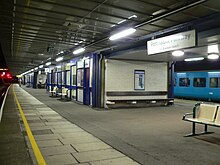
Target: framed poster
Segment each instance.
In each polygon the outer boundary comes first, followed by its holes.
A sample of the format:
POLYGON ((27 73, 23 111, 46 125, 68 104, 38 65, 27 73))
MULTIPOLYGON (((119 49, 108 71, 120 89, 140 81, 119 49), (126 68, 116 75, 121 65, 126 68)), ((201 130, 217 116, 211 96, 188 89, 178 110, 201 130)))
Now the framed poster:
POLYGON ((145 70, 134 70, 134 90, 145 90, 145 70))

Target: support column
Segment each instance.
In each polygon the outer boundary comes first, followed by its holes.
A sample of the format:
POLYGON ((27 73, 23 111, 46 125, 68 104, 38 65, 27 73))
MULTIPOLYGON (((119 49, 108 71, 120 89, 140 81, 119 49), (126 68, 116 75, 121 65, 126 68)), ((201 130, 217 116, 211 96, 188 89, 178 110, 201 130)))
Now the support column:
POLYGON ((172 62, 169 62, 168 65, 168 98, 174 98, 174 64, 176 63, 172 62))
POLYGON ((93 66, 92 89, 92 106, 95 107, 99 107, 97 108, 103 107, 103 84, 103 66, 104 68, 103 61, 103 56, 100 54, 95 54, 97 53, 93 54, 93 66))
POLYGON ((37 87, 37 80, 38 72, 34 72, 32 84, 33 86, 32 87, 36 89, 37 87))

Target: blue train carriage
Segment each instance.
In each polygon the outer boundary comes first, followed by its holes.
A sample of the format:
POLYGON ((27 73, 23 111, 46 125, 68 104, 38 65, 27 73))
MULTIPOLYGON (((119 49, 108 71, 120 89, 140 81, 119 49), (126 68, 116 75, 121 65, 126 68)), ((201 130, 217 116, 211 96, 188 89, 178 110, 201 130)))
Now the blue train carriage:
POLYGON ((202 100, 215 101, 220 101, 220 71, 204 71, 200 72, 175 72, 174 87, 174 96, 178 98, 189 98, 202 100))

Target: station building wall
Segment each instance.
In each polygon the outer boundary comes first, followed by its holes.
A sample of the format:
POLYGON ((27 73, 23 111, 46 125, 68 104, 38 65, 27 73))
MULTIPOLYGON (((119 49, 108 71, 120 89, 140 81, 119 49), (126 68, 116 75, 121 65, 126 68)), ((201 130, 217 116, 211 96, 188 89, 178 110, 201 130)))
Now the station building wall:
POLYGON ((107 96, 106 93, 109 92, 113 92, 117 91, 124 92, 130 91, 128 92, 139 92, 146 91, 144 92, 159 91, 167 91, 168 77, 168 68, 167 70, 168 64, 165 62, 144 62, 140 61, 122 60, 115 60, 107 59, 105 63, 105 105, 108 100, 115 99, 122 100, 129 99, 127 100, 138 99, 162 99, 167 98, 167 95, 138 96, 107 96), (135 90, 134 87, 134 71, 136 70, 144 70, 145 72, 145 89, 143 90, 135 90))

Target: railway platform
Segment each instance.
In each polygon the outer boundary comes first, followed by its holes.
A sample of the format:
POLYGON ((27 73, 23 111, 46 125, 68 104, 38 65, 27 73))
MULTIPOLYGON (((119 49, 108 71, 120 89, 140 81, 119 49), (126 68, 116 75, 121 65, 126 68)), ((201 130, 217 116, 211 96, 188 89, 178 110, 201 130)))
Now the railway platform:
MULTIPOLYGON (((180 100, 175 100, 174 106, 121 109, 96 109, 70 101, 62 101, 58 98, 52 97, 42 89, 34 89, 13 85, 9 92, 4 110, 2 123, 0 124, 1 128, 1 138, 10 141, 11 128, 16 129, 16 139, 21 140, 13 147, 19 149, 19 155, 15 149, 10 151, 10 158, 5 147, 1 147, 1 164, 10 164, 8 159, 12 160, 20 155, 24 163, 22 164, 41 164, 42 160, 47 164, 72 164, 95 165, 127 165, 146 164, 156 165, 160 164, 167 165, 175 164, 186 165, 216 165, 220 163, 219 153, 220 149, 220 132, 219 128, 210 127, 209 130, 215 132, 215 134, 198 136, 187 138, 183 136, 191 131, 191 124, 181 120, 184 113, 192 111, 192 107, 198 101, 180 100), (26 125, 22 116, 21 109, 27 121, 26 125), (32 144, 35 140, 39 151, 36 152, 36 146, 32 144), (2 131, 3 125, 7 131, 2 131), (33 135, 33 138, 29 135, 30 131, 33 135), (30 130, 26 129, 28 123, 30 130), (8 114, 13 111, 13 115, 8 114), (10 121, 14 121, 13 125, 10 121)), ((204 129, 198 126, 197 131, 204 129)), ((1 140, 1 145, 6 142, 1 140)))

